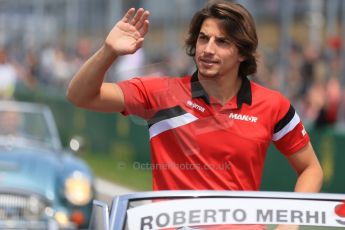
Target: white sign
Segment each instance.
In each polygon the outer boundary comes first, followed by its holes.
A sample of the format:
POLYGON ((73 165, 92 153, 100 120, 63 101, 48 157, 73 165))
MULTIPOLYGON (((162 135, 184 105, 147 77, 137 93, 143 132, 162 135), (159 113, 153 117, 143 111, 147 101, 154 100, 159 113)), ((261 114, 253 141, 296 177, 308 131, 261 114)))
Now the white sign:
POLYGON ((335 211, 335 207, 343 203, 332 201, 298 200, 299 199, 264 198, 198 198, 194 199, 184 199, 165 201, 162 200, 127 210, 128 224, 129 230, 147 230, 154 229, 173 228, 187 226, 198 226, 236 224, 288 224, 301 225, 322 226, 345 227, 345 217, 338 216, 335 211))

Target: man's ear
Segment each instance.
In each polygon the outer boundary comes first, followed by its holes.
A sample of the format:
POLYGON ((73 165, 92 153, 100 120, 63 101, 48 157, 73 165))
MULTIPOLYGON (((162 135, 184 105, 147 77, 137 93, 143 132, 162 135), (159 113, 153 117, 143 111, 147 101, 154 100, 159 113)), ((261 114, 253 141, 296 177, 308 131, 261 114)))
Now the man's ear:
POLYGON ((241 55, 239 58, 239 62, 242 62, 246 60, 246 57, 241 55))

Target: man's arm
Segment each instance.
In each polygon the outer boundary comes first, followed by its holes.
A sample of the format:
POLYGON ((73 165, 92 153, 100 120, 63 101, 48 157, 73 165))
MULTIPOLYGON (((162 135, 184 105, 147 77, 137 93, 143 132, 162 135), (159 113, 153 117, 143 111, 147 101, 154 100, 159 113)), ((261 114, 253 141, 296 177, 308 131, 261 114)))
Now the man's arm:
MULTIPOLYGON (((297 181, 295 187, 295 192, 310 192, 312 193, 319 192, 321 188, 323 179, 323 172, 315 153, 310 142, 306 146, 297 152, 288 157, 288 160, 297 173, 298 175, 297 181)), ((278 225, 274 230, 298 230, 300 226, 296 225, 278 225)))
POLYGON ((81 107, 97 111, 108 112, 121 112, 124 108, 124 97, 120 88, 114 83, 104 83, 104 78, 107 71, 114 62, 120 56, 135 53, 143 44, 145 35, 148 31, 149 23, 148 18, 150 13, 141 8, 136 13, 134 8, 131 8, 125 15, 113 28, 108 35, 102 47, 91 57, 86 61, 72 79, 68 87, 67 94, 68 99, 74 104, 81 107))
POLYGON ((310 142, 306 146, 297 152, 288 157, 288 160, 292 167, 294 168, 298 175, 297 181, 295 187, 295 192, 319 192, 321 188, 323 179, 323 172, 315 153, 310 142))

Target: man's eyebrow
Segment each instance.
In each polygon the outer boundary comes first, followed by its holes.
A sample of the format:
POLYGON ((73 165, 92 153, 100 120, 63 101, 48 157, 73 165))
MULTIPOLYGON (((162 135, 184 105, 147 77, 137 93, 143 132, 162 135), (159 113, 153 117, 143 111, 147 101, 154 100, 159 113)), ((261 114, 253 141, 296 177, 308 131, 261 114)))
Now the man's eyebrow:
MULTIPOLYGON (((228 36, 216 36, 216 40, 218 40, 231 41, 230 37, 228 36)), ((209 37, 209 35, 207 33, 201 31, 200 30, 199 35, 201 35, 209 37)))
POLYGON ((209 36, 204 32, 200 31, 199 34, 206 36, 209 36))
MULTIPOLYGON (((229 36, 223 35, 225 36, 216 36, 215 40, 216 39, 218 41, 232 42, 231 41, 231 40, 230 36, 229 36)), ((199 33, 199 37, 200 35, 202 36, 209 37, 209 36, 206 32, 200 31, 199 33)))

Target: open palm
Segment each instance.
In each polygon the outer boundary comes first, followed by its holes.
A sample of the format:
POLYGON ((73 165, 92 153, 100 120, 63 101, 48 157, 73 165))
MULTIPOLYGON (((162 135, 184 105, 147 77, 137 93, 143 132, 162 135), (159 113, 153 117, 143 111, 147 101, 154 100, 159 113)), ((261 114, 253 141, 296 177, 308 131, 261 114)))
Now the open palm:
POLYGON ((144 39, 145 34, 148 32, 149 23, 148 18, 150 13, 141 8, 139 8, 136 13, 134 8, 131 8, 125 15, 113 28, 107 37, 105 43, 111 49, 118 55, 122 55, 131 54, 135 52, 142 46, 144 39))

